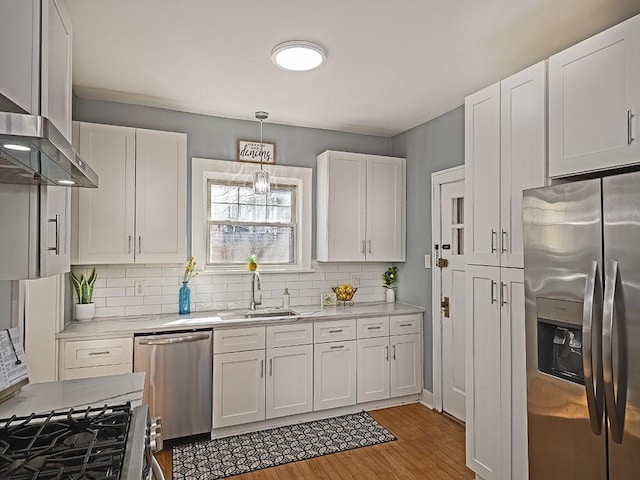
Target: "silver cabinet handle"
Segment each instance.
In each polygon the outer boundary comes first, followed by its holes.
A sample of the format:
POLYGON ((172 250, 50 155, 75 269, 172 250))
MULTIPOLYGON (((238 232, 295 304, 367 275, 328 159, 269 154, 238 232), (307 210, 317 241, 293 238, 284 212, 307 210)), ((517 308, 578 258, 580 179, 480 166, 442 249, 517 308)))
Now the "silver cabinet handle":
POLYGON ((368 253, 371 254, 372 252, 372 242, 370 239, 368 242, 368 253))
POLYGON ((342 333, 343 331, 343 329, 337 329, 333 330, 329 330, 330 335, 331 334, 338 333, 342 333))
POLYGON ((491 231, 491 253, 495 253, 496 251, 496 240, 497 234, 496 230, 492 228, 491 231))
MULTIPOLYGON (((612 440, 621 445, 624 427, 621 420, 624 416, 625 405, 620 403, 620 394, 626 396, 627 369, 626 360, 626 354, 619 355, 618 370, 618 377, 613 374, 613 333, 614 313, 618 318, 618 322, 622 323, 625 321, 622 309, 616 312, 616 291, 619 280, 618 273, 618 265, 617 261, 611 261, 607 266, 605 281, 602 337, 603 352, 602 359, 606 409, 608 414, 612 440), (618 395, 616 399, 615 377, 618 381, 618 395)), ((619 349, 624 351, 624 342, 619 343, 619 349)))
POLYGON ((389 359, 389 347, 387 346, 385 346, 385 360, 388 361, 389 359))
POLYGON ((141 234, 138 238, 138 254, 141 254, 142 246, 142 239, 141 234))
POLYGON ((598 265, 596 261, 592 261, 586 280, 585 285, 583 309, 583 367, 586 396, 591 428, 595 435, 600 435, 602 430, 603 406, 602 383, 602 362, 596 361, 595 367, 595 377, 598 384, 597 389, 594 380, 594 368, 592 348, 595 344, 595 359, 602 358, 602 343, 601 339, 602 325, 602 294, 598 271, 598 265), (594 310, 597 314, 594 320, 594 310))
POLYGON ((505 229, 501 229, 501 253, 507 253, 508 249, 507 248, 507 232, 505 229))
POLYGON ((55 223, 55 246, 47 248, 48 251, 54 251, 56 255, 60 255, 60 237, 61 233, 60 224, 60 215, 56 213, 55 218, 49 219, 48 220, 49 223, 55 223))
POLYGON ((367 329, 370 330, 380 330, 381 328, 381 326, 368 326, 367 329))
POLYGON ((363 240, 362 243, 362 253, 365 254, 365 240, 363 240))
POLYGON ((493 304, 497 302, 497 300, 495 296, 495 292, 496 282, 492 280, 491 281, 491 304, 493 304))
POLYGON ((131 254, 132 252, 132 237, 130 234, 128 237, 128 253, 131 254))
POLYGON ((260 374, 261 378, 264 378, 264 360, 261 360, 261 364, 260 362, 261 367, 260 368, 261 372, 260 374))
POLYGON ((269 359, 269 375, 272 376, 273 376, 273 358, 269 359))
POLYGON ((88 355, 91 356, 97 356, 108 355, 112 352, 108 351, 100 351, 96 352, 89 352, 88 355))
POLYGON ((399 324, 399 327, 412 327, 413 325, 413 323, 402 323, 404 324, 399 324))
POLYGON ((392 359, 395 360, 396 360, 396 345, 393 345, 392 348, 392 359))
POLYGON ((330 346, 330 349, 334 350, 335 349, 340 349, 344 348, 344 345, 332 345, 334 346, 330 346))
POLYGON ((500 282, 500 303, 501 307, 507 305, 508 303, 506 299, 506 290, 507 284, 504 282, 500 282))
POLYGON ((633 119, 635 116, 632 111, 633 110, 628 110, 627 113, 627 141, 628 145, 630 145, 636 140, 633 136, 633 130, 632 126, 633 122, 633 119))
POLYGON ((167 338, 159 337, 152 337, 142 338, 137 341, 141 345, 166 345, 182 343, 193 342, 197 341, 210 339, 210 333, 201 333, 203 334, 198 334, 181 337, 171 337, 167 338))

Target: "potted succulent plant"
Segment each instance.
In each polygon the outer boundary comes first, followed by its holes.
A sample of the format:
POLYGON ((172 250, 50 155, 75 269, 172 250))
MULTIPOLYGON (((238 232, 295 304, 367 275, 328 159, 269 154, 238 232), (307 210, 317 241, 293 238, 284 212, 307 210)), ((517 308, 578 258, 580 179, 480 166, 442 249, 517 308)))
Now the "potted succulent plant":
POLYGON ((394 288, 398 280, 397 267, 393 266, 387 269, 383 274, 383 285, 386 289, 386 300, 389 304, 395 302, 395 292, 394 288))
POLYGON ((75 319, 79 321, 91 320, 95 315, 95 303, 93 303, 93 297, 94 287, 97 277, 96 269, 94 268, 88 277, 83 274, 77 276, 72 272, 70 272, 70 278, 76 294, 78 301, 75 306, 75 319))

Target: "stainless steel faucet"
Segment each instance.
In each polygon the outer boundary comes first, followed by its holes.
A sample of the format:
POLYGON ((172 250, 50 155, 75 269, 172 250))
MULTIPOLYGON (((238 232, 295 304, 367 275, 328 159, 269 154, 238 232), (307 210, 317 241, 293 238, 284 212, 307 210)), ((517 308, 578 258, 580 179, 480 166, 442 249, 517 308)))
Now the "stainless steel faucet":
POLYGON ((257 283, 257 290, 261 290, 261 286, 259 273, 256 271, 252 272, 251 289, 251 295, 250 310, 252 311, 256 310, 256 307, 262 305, 262 295, 260 295, 260 299, 256 301, 255 297, 256 287, 257 283))

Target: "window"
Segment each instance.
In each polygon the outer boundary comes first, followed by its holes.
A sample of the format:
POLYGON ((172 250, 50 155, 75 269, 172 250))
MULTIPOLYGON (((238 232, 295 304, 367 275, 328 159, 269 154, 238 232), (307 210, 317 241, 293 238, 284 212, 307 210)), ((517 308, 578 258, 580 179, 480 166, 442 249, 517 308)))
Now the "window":
POLYGON ((192 253, 198 261, 205 260, 207 270, 221 272, 245 272, 248 257, 252 254, 257 254, 260 271, 307 271, 311 269, 311 188, 312 174, 310 168, 264 165, 269 170, 272 185, 270 195, 254 195, 251 186, 252 175, 257 165, 230 161, 223 161, 194 158, 192 165, 192 253))
POLYGON ((255 195, 250 184, 230 184, 217 180, 209 180, 209 226, 208 230, 209 240, 208 264, 245 264, 249 255, 256 254, 261 264, 291 264, 295 262, 296 221, 295 217, 296 187, 289 185, 273 185, 268 195, 255 195))

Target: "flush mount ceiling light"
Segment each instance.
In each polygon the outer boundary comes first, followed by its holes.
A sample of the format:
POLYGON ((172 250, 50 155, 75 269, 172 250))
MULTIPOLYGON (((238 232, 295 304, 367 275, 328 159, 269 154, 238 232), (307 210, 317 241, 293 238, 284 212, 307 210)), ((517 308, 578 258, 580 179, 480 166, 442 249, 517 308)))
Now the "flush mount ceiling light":
POLYGON ((273 63, 281 69, 293 71, 306 71, 314 69, 320 66, 326 60, 327 56, 326 50, 321 46, 313 42, 296 40, 298 41, 289 41, 276 45, 271 52, 271 56, 273 63))

